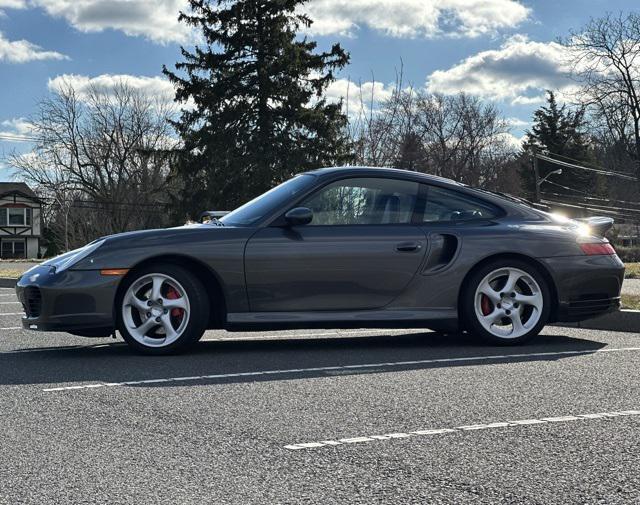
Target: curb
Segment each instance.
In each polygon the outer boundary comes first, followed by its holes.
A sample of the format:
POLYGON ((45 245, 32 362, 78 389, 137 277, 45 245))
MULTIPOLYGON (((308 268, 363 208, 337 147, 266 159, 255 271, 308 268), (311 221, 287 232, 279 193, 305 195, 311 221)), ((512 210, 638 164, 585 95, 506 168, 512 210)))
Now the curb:
POLYGON ((18 279, 12 278, 0 278, 0 288, 13 288, 16 286, 17 280, 18 279))
POLYGON ((625 332, 640 333, 640 310, 621 310, 613 312, 588 320, 575 323, 557 323, 553 325, 555 326, 590 329, 597 330, 614 331, 625 332))

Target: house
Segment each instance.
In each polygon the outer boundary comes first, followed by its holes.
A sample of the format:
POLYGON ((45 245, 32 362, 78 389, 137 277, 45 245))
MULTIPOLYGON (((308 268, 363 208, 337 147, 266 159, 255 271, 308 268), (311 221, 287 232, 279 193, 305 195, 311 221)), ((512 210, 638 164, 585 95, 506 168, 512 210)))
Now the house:
POLYGON ((13 258, 38 258, 39 247, 42 227, 41 220, 41 202, 32 190, 25 183, 5 182, 0 182, 0 258, 4 259, 13 258))

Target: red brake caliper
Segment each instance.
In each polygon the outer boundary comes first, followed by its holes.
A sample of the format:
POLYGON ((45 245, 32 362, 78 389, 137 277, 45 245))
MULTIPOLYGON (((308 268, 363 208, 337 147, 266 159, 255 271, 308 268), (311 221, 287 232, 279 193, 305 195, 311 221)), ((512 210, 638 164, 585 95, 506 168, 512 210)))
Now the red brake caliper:
POLYGON ((484 294, 482 294, 481 303, 481 309, 484 316, 485 316, 489 315, 492 311, 491 302, 489 298, 484 294))
MULTIPOLYGON (((166 295, 167 300, 168 299, 176 299, 180 298, 180 297, 179 293, 172 287, 170 285, 166 295)), ((179 308, 175 308, 171 310, 171 316, 174 317, 181 319, 184 314, 184 313, 183 309, 179 308)))

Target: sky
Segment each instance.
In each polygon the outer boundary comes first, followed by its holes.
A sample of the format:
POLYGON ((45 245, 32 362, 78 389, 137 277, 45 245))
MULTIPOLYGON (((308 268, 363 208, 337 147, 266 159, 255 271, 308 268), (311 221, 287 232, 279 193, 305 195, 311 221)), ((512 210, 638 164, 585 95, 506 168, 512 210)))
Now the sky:
MULTIPOLYGON (((348 89, 350 101, 356 101, 360 93, 383 101, 393 89, 398 71, 402 66, 403 84, 445 94, 464 92, 480 97, 495 105, 509 122, 514 143, 518 142, 530 124, 532 112, 543 103, 545 89, 566 90, 571 88, 567 58, 557 40, 582 27, 593 17, 638 9, 637 0, 309 0, 303 8, 315 22, 307 35, 317 40, 320 49, 327 49, 337 41, 350 53, 351 61, 327 91, 328 97, 335 100, 345 97, 348 89)), ((19 140, 29 135, 29 117, 34 114, 38 103, 65 80, 81 89, 94 83, 107 89, 122 80, 164 100, 172 101, 173 88, 162 76, 161 65, 171 66, 180 59, 180 46, 192 47, 198 36, 177 21, 178 12, 186 7, 186 0, 0 0, 0 138, 10 136, 14 141, 0 140, 0 180, 9 180, 13 174, 1 159, 12 151, 27 152, 30 144, 19 140)))

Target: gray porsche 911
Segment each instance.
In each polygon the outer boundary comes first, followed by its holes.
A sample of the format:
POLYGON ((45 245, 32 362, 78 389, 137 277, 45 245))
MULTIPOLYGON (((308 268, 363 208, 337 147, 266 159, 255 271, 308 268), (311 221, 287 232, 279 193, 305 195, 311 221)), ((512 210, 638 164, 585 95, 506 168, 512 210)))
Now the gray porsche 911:
POLYGON ((126 342, 137 351, 155 354, 179 351, 199 340, 206 329, 253 330, 294 328, 419 327, 448 331, 463 330, 495 344, 518 344, 536 336, 547 322, 583 320, 619 308, 624 266, 603 234, 613 223, 609 218, 570 220, 538 211, 520 200, 419 173, 381 168, 328 168, 300 174, 216 221, 174 228, 133 232, 101 238, 80 249, 66 253, 29 270, 19 280, 16 290, 25 310, 23 327, 34 330, 67 332, 83 336, 107 336, 118 330, 126 342))

